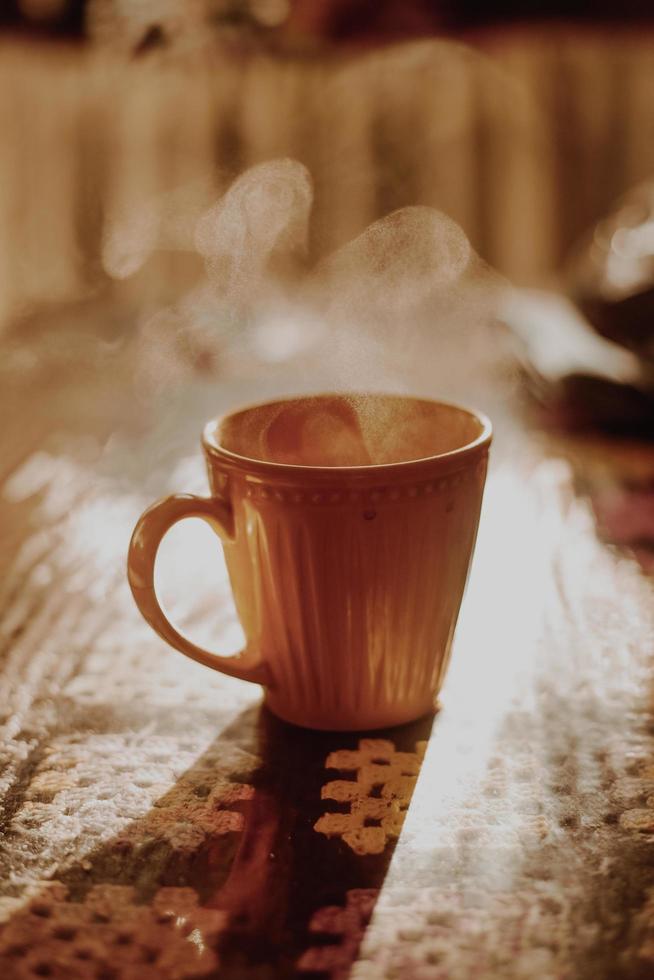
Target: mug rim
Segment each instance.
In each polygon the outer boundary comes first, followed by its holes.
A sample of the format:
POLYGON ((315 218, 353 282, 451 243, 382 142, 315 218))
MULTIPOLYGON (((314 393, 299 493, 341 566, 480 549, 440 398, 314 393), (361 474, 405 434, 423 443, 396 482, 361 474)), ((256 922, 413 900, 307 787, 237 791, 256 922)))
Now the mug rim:
POLYGON ((450 463, 458 460, 462 462, 482 449, 489 447, 493 437, 493 426, 488 416, 479 410, 450 401, 398 393, 346 391, 342 392, 324 392, 293 395, 249 403, 226 412, 208 421, 203 428, 202 445, 207 454, 248 473, 259 473, 306 477, 312 475, 335 478, 339 476, 362 477, 395 473, 407 473, 439 462, 450 463), (243 455, 227 449, 218 442, 216 435, 225 420, 240 413, 268 406, 300 401, 310 398, 326 398, 341 397, 345 395, 410 400, 454 409, 469 416, 481 425, 481 431, 476 438, 455 449, 418 458, 389 463, 335 466, 285 463, 263 460, 243 455))

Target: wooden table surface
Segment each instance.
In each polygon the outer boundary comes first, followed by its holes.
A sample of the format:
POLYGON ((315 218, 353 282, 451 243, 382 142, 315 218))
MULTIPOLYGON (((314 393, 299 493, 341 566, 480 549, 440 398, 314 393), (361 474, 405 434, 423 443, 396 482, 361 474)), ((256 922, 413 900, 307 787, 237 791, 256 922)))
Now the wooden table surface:
MULTIPOLYGON (((0 377, 0 429, 1 875, 0 977, 12 978, 269 978, 303 976, 510 980, 633 980, 654 977, 654 612, 652 584, 629 554, 601 542, 583 481, 653 473, 652 450, 547 438, 522 423, 514 406, 502 403, 474 568, 459 624, 453 661, 438 714, 397 730, 359 734, 312 733, 285 726, 261 708, 261 689, 209 672, 166 647, 139 618, 126 585, 123 565, 130 531, 142 508, 165 491, 206 489, 198 445, 201 422, 230 404, 299 385, 293 373, 239 380, 199 377, 153 395, 131 373, 129 351, 96 357, 79 341, 77 362, 55 347, 6 341, 0 377)), ((170 533, 161 562, 162 589, 186 630, 219 646, 239 643, 222 560, 209 531, 190 522, 170 533)))

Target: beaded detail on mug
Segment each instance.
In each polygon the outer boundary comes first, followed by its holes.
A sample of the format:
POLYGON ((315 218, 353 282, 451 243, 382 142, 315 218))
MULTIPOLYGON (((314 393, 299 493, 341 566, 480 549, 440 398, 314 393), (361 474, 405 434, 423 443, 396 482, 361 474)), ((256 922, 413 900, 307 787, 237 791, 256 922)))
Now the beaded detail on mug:
POLYGON ((332 488, 303 490, 263 483, 253 480, 248 480, 246 494, 248 499, 267 500, 290 504, 341 505, 356 503, 368 503, 376 505, 386 503, 394 503, 442 494, 456 489, 461 486, 478 480, 485 470, 486 462, 485 457, 477 466, 457 471, 442 477, 404 486, 387 486, 356 489, 344 489, 332 488))

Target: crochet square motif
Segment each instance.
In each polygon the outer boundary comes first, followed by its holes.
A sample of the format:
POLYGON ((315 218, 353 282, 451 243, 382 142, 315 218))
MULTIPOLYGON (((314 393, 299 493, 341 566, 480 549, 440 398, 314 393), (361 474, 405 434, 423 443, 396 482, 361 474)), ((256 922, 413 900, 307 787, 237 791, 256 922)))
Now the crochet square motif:
POLYGON ((340 779, 328 782, 321 790, 321 799, 350 804, 349 812, 327 812, 313 825, 316 831, 329 837, 339 837, 356 853, 361 855, 382 853, 390 839, 395 839, 399 836, 425 753, 427 743, 423 741, 416 743, 415 752, 397 752, 394 743, 387 740, 361 739, 356 750, 342 750, 331 753, 326 759, 325 768, 355 773, 355 779, 340 779))

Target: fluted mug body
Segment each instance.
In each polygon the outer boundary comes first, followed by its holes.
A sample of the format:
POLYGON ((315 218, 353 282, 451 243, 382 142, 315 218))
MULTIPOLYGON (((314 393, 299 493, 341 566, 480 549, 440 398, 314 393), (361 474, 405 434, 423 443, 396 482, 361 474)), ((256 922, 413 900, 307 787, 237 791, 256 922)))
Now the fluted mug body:
MULTIPOLYGON (((390 396, 364 396, 388 405, 422 406, 421 446, 429 447, 432 425, 434 454, 404 461, 401 446, 378 454, 384 462, 361 465, 299 465, 296 436, 254 457, 242 453, 257 451, 256 418, 248 420, 249 434, 242 435, 244 412, 207 425, 203 441, 216 517, 236 606, 246 638, 243 664, 260 672, 251 678, 265 683, 267 706, 282 719, 306 727, 348 730, 379 728, 403 723, 431 711, 447 670, 454 632, 475 544, 487 467, 490 425, 483 417, 452 405, 390 396), (224 533, 225 514, 229 515, 229 533, 224 533)), ((280 403, 311 410, 312 398, 280 403)), ((407 445, 406 453, 420 449, 407 445)))

